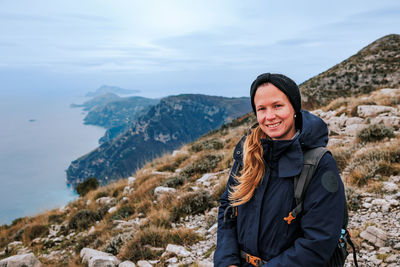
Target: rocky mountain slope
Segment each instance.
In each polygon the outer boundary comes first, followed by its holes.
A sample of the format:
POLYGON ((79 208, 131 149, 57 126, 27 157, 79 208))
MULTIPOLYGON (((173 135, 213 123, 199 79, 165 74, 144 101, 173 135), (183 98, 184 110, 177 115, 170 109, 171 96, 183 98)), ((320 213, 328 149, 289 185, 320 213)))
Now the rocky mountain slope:
POLYGON ((189 94, 167 97, 163 99, 156 105, 150 108, 148 112, 134 121, 130 128, 117 137, 104 143, 98 148, 86 155, 72 162, 67 171, 67 180, 69 184, 75 185, 90 177, 96 177, 103 185, 112 180, 128 176, 150 159, 172 150, 184 144, 194 140, 203 134, 217 128, 223 124, 250 111, 251 109, 248 98, 227 98, 221 97, 189 94))
MULTIPOLYGON (((12 225, 0 227, 0 258, 0 266, 13 261, 30 262, 27 267, 39 262, 45 266, 211 266, 216 242, 216 229, 218 200, 225 187, 232 161, 232 153, 234 146, 255 120, 251 113, 202 137, 196 141, 150 162, 132 176, 93 191, 62 208, 32 217, 15 220, 12 225)), ((346 190, 350 212, 349 227, 358 252, 359 266, 400 266, 400 260, 400 157, 400 89, 384 89, 356 98, 344 98, 333 101, 326 108, 312 111, 324 119, 330 129, 330 140, 328 146, 337 161, 346 190)), ((352 266, 352 256, 348 256, 346 266, 352 266)))
POLYGON ((345 96, 347 97, 370 92, 384 87, 397 88, 400 86, 400 34, 392 34, 382 37, 361 50, 356 54, 318 75, 311 78, 300 85, 304 106, 308 108, 319 107, 338 97, 345 96))

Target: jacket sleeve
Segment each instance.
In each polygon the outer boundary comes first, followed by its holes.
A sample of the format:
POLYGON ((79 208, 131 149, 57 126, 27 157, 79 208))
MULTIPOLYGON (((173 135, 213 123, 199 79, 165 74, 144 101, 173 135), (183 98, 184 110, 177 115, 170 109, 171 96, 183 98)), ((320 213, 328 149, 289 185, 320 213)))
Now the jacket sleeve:
POLYGON ((338 171, 337 166, 335 161, 330 153, 326 153, 321 160, 317 169, 305 193, 303 205, 303 215, 301 219, 300 225, 303 235, 294 241, 293 245, 263 265, 269 267, 294 266, 324 266, 331 256, 339 240, 344 214, 344 203, 345 199, 344 192, 344 187, 338 171))
POLYGON ((225 267, 231 265, 235 265, 240 266, 240 257, 239 246, 237 240, 237 233, 236 220, 232 221, 233 220, 224 222, 224 215, 225 211, 229 206, 228 191, 230 186, 234 184, 234 179, 232 175, 238 167, 239 163, 235 160, 234 164, 232 168, 226 188, 220 199, 220 206, 218 212, 218 220, 217 241, 217 245, 216 250, 214 254, 214 266, 225 267))

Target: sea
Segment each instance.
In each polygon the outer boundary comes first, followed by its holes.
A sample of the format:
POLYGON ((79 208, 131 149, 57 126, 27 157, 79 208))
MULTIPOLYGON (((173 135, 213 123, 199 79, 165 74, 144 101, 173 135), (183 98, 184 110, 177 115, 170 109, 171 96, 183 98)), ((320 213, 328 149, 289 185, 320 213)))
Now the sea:
POLYGON ((4 94, 0 93, 0 225, 9 224, 17 218, 35 215, 35 214, 64 206, 77 197, 76 193, 66 185, 66 170, 72 161, 96 148, 100 137, 104 135, 105 129, 100 127, 84 125, 83 120, 85 114, 81 108, 70 108, 71 103, 81 104, 87 99, 82 95, 44 95, 4 94))

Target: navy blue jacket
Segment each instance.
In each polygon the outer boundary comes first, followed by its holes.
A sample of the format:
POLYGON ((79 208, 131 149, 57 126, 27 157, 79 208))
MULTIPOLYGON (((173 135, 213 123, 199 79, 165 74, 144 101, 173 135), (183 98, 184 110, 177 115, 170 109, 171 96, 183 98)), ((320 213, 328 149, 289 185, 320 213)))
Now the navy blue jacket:
POLYGON ((302 128, 300 134, 292 140, 261 140, 266 164, 265 176, 259 185, 250 201, 238 207, 237 221, 227 220, 224 224, 224 211, 229 206, 228 193, 229 186, 235 183, 232 174, 242 160, 242 154, 243 138, 234 151, 235 162, 228 181, 227 187, 220 200, 221 204, 219 208, 218 219, 217 246, 214 256, 214 266, 223 267, 231 265, 244 266, 253 266, 240 260, 240 250, 268 261, 263 266, 273 267, 290 266, 305 266, 309 267, 322 266, 327 262, 332 254, 339 239, 344 215, 344 187, 335 161, 330 153, 326 153, 320 161, 316 171, 306 191, 303 204, 303 212, 289 225, 284 219, 295 206, 293 177, 300 174, 303 164, 303 151, 316 147, 326 146, 328 139, 328 129, 322 119, 302 109, 302 128))

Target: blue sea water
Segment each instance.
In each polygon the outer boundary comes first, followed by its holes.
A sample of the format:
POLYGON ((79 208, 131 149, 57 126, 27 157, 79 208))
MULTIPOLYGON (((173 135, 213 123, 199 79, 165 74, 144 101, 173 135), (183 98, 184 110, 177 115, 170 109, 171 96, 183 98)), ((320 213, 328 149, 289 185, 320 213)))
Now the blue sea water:
POLYGON ((83 125, 84 114, 80 108, 70 108, 70 103, 81 103, 87 99, 79 96, 29 96, 21 94, 4 94, 0 94, 0 225, 9 224, 16 218, 33 215, 43 211, 63 206, 78 196, 71 189, 66 186, 65 180, 66 176, 65 172, 71 161, 89 152, 98 146, 98 139, 104 134, 105 129, 99 127, 83 125))

